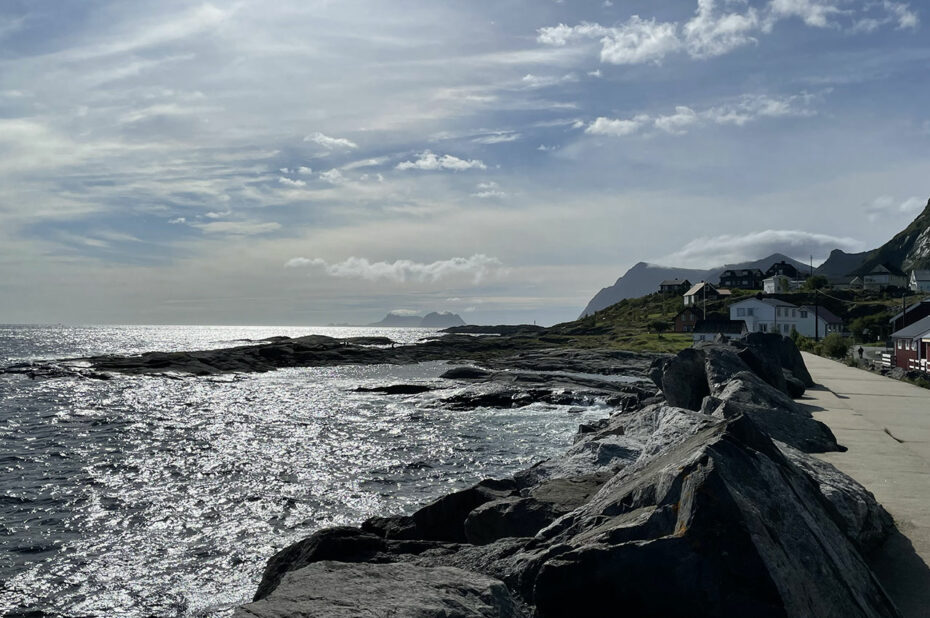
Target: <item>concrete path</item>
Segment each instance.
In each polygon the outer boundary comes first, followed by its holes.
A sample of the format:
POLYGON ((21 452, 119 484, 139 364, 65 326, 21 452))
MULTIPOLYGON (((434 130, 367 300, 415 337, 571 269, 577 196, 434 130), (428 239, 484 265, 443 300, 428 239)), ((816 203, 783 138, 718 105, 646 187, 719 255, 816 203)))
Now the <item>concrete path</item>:
POLYGON ((867 487, 893 516, 901 534, 890 540, 873 559, 873 569, 905 616, 930 616, 930 466, 930 390, 924 389, 810 354, 804 353, 805 362, 818 387, 809 390, 800 402, 808 405, 816 418, 829 426, 841 444, 849 449, 844 453, 828 453, 820 456, 867 487))

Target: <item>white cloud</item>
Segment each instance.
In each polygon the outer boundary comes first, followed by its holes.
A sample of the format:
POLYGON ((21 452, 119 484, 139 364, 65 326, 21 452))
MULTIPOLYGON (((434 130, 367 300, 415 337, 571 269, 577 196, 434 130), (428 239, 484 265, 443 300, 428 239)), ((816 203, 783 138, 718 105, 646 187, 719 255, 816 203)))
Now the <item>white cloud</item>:
POLYGON ((232 210, 227 210, 225 211, 211 211, 204 214, 204 217, 211 219, 216 219, 231 215, 232 210))
POLYGON ((342 171, 348 171, 352 170, 378 166, 382 165, 388 161, 388 157, 374 157, 352 162, 341 167, 342 171))
POLYGON ((674 114, 657 117, 653 123, 656 127, 670 134, 680 134, 685 133, 690 126, 691 126, 701 121, 698 115, 692 108, 685 106, 677 106, 674 114))
POLYGON ((538 76, 530 73, 525 75, 521 81, 524 86, 528 88, 542 88, 565 83, 578 82, 578 76, 572 73, 566 74, 562 76, 538 76))
POLYGON ((506 197, 507 195, 504 191, 500 190, 498 183, 491 181, 479 183, 477 186, 477 191, 470 196, 481 199, 500 198, 506 197))
POLYGON ((864 206, 867 214, 869 221, 874 222, 890 215, 901 214, 909 215, 913 216, 921 212, 927 202, 916 196, 910 197, 902 201, 888 195, 884 195, 876 198, 864 206))
POLYGON ((279 177, 278 182, 286 186, 297 188, 306 186, 306 182, 302 180, 296 179, 291 179, 284 177, 279 177))
POLYGON ((504 273, 503 266, 499 259, 480 254, 475 254, 468 258, 458 257, 427 263, 416 262, 411 260, 399 260, 392 262, 371 262, 365 258, 351 257, 342 262, 330 263, 320 258, 311 259, 300 257, 289 260, 285 263, 286 268, 305 267, 319 267, 330 277, 362 279, 371 281, 378 280, 387 280, 403 284, 409 280, 423 282, 434 282, 445 279, 464 276, 470 278, 476 285, 489 276, 498 276, 504 273))
POLYGON ((339 169, 332 169, 327 171, 320 174, 320 179, 333 184, 341 184, 348 180, 344 177, 339 169))
POLYGON ((176 217, 178 218, 171 219, 167 222, 170 224, 185 224, 187 221, 185 217, 176 217))
POLYGON ((281 224, 273 222, 231 221, 217 221, 206 223, 193 223, 192 226, 202 230, 205 234, 211 234, 235 236, 247 236, 264 234, 281 229, 281 224))
POLYGON ((830 18, 841 15, 845 12, 837 6, 837 2, 829 0, 772 0, 769 5, 769 24, 780 19, 795 17, 799 18, 808 26, 824 28, 834 25, 830 18))
POLYGON ((710 267, 762 258, 777 252, 802 258, 812 255, 817 256, 825 256, 832 250, 837 248, 849 251, 861 251, 861 243, 855 239, 808 232, 797 230, 766 230, 746 234, 696 238, 684 246, 681 250, 658 260, 660 263, 691 267, 710 267))
POLYGON ((601 45, 600 57, 603 62, 619 65, 661 61, 665 56, 680 49, 681 43, 677 35, 677 27, 675 23, 658 22, 654 19, 645 20, 634 14, 626 23, 612 27, 605 27, 598 24, 585 22, 573 27, 563 24, 553 27, 546 27, 538 30, 537 41, 543 44, 555 46, 564 46, 571 42, 589 39, 598 39, 601 45))
POLYGON ((518 140, 523 136, 519 133, 507 131, 508 132, 499 132, 477 137, 472 140, 473 142, 487 145, 491 145, 501 143, 513 142, 518 140))
POLYGON ((683 25, 682 30, 688 52, 694 58, 705 58, 722 55, 736 48, 757 41, 749 34, 760 27, 760 18, 755 8, 748 8, 745 13, 733 13, 717 14, 715 0, 698 0, 698 6, 695 17, 683 25))
POLYGON ((444 169, 459 171, 474 169, 487 169, 486 164, 479 160, 464 160, 448 154, 439 156, 428 150, 418 155, 418 158, 414 161, 406 161, 399 163, 395 168, 399 170, 410 170, 415 169, 419 170, 434 171, 444 169))
POLYGON ((774 97, 766 95, 744 95, 737 101, 712 108, 703 113, 707 119, 718 124, 734 124, 740 126, 757 119, 767 117, 802 116, 811 116, 817 114, 810 106, 817 97, 807 93, 783 97, 774 97))
POLYGON ((297 173, 301 175, 307 176, 312 175, 313 171, 311 167, 301 166, 297 168, 297 173))
POLYGON ((612 119, 604 117, 600 117, 585 128, 585 133, 593 135, 603 135, 615 137, 619 137, 631 135, 637 132, 647 124, 650 120, 650 116, 645 114, 641 114, 629 119, 612 119))
POLYGON ((354 142, 346 138, 341 138, 331 137, 319 132, 306 136, 303 140, 315 143, 329 150, 346 149, 357 149, 358 145, 354 142))

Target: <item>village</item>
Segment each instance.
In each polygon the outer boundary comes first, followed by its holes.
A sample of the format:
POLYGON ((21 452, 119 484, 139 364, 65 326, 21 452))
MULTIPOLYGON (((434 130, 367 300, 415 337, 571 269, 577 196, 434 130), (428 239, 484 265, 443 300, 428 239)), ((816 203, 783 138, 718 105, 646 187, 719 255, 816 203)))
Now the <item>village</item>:
POLYGON ((904 370, 927 372, 930 353, 930 270, 912 270, 908 274, 889 264, 880 264, 865 274, 842 277, 827 277, 801 272, 793 265, 783 261, 771 265, 768 270, 752 269, 725 270, 716 285, 705 281, 693 283, 685 279, 663 280, 658 291, 662 296, 681 295, 683 308, 673 317, 672 332, 691 335, 694 342, 739 338, 754 332, 769 332, 819 341, 828 336, 854 338, 858 344, 868 344, 877 362, 886 367, 898 367, 904 370), (853 328, 825 304, 836 307, 838 303, 857 304, 863 295, 870 298, 901 299, 899 312, 889 316, 890 311, 867 317, 885 320, 888 325, 871 324, 872 328, 853 328), (917 295, 916 303, 910 296, 917 295), (838 292, 845 298, 836 298, 838 292))

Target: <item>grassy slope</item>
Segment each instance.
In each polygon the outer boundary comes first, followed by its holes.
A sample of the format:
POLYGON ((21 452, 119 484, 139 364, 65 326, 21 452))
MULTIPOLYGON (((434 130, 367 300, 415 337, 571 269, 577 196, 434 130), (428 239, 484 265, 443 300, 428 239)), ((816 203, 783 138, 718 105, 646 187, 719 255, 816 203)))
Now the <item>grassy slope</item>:
MULTIPOLYGON (((683 307, 681 296, 654 293, 640 298, 624 300, 585 318, 557 325, 547 330, 540 338, 545 343, 585 348, 590 347, 616 348, 633 351, 676 352, 692 345, 692 335, 667 332, 657 333, 650 327, 654 321, 665 321, 671 331, 673 318, 683 307)), ((827 290, 817 297, 819 303, 844 320, 847 326, 855 319, 871 317, 877 324, 887 325, 887 320, 901 309, 901 298, 875 292, 827 290)), ((733 296, 727 300, 707 301, 707 313, 729 317, 729 304, 756 295, 757 291, 733 290, 733 296)), ((815 299, 813 292, 775 295, 774 296, 797 305, 814 305, 815 299)), ((923 296, 913 295, 907 298, 908 305, 923 296)), ((880 333, 884 338, 889 333, 880 333)))

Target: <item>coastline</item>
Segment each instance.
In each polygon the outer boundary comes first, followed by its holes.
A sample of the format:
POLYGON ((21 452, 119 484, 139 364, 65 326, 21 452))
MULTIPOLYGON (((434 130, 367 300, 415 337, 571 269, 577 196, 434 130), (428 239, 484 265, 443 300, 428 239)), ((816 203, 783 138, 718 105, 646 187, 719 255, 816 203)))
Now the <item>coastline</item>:
POLYGON ((864 556, 895 532, 890 516, 863 486, 811 454, 844 450, 827 427, 792 400, 813 383, 796 348, 785 337, 767 335, 750 337, 746 346, 706 345, 651 362, 651 377, 663 394, 628 399, 605 421, 580 428, 574 445, 562 456, 538 464, 508 479, 486 479, 469 489, 445 496, 408 516, 369 519, 357 527, 327 528, 271 557, 253 602, 237 610, 236 616, 280 616, 297 610, 326 615, 397 611, 402 615, 565 616, 582 607, 594 614, 622 607, 635 615, 812 615, 898 616, 898 610, 877 581, 864 556), (371 595, 387 582, 405 591, 402 603, 393 595, 371 595))

